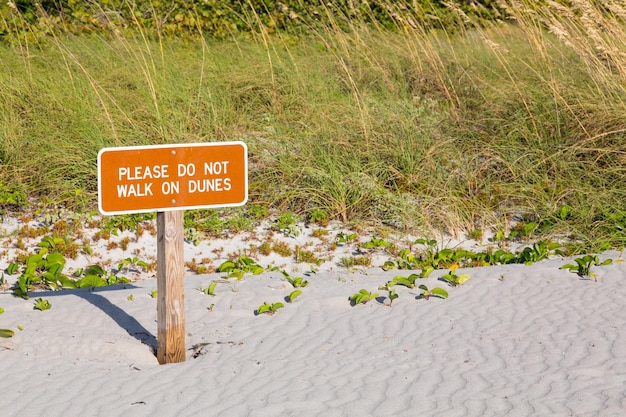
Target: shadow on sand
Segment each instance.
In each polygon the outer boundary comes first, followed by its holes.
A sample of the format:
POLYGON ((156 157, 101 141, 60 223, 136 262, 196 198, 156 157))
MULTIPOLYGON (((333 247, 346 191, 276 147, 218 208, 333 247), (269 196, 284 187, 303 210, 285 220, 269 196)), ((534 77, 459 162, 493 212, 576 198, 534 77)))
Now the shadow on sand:
POLYGON ((102 287, 98 287, 95 289, 66 289, 59 291, 50 291, 30 293, 31 297, 44 298, 73 295, 81 298, 90 303, 101 310, 130 335, 149 347, 156 356, 157 346, 157 337, 151 333, 140 323, 121 308, 110 301, 100 293, 104 292, 138 288, 130 284, 124 284, 102 287))

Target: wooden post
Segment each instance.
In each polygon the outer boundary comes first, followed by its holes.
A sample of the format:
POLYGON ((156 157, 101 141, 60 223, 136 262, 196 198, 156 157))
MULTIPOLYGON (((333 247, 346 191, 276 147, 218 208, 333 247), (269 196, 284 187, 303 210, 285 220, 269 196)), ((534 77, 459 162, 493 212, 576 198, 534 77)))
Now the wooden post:
POLYGON ((157 310, 158 333, 157 338, 157 359, 160 364, 183 362, 186 358, 185 339, 184 292, 184 266, 183 229, 184 211, 157 212, 157 287, 158 291, 157 310))

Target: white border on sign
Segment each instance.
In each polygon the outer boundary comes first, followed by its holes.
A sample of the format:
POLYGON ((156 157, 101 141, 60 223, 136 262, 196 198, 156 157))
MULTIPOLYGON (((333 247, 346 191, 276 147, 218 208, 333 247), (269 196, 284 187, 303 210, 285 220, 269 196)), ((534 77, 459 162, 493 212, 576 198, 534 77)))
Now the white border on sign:
POLYGON ((137 146, 113 147, 103 148, 98 152, 97 159, 98 202, 98 209, 100 214, 109 216, 114 215, 141 213, 159 212, 198 209, 236 207, 245 205, 248 199, 248 149, 246 143, 241 141, 229 141, 227 142, 209 142, 205 143, 173 144, 137 146), (229 204, 223 204, 184 206, 149 209, 110 211, 103 210, 102 205, 102 189, 101 166, 101 157, 103 153, 114 151, 137 150, 146 150, 163 148, 201 147, 224 146, 230 145, 240 145, 244 148, 245 192, 244 200, 242 202, 229 204))

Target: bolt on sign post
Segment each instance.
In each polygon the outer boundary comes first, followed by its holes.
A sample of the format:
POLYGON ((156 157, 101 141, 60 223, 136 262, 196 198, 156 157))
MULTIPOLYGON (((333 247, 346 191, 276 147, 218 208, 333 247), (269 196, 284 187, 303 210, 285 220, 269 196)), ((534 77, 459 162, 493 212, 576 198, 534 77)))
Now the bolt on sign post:
POLYGON ((102 149, 98 154, 98 209, 104 215, 114 215, 157 211, 157 317, 158 321, 157 348, 157 358, 160 364, 185 361, 184 277, 183 228, 184 210, 245 205, 248 195, 247 148, 244 142, 215 142, 210 143, 120 147, 102 149))

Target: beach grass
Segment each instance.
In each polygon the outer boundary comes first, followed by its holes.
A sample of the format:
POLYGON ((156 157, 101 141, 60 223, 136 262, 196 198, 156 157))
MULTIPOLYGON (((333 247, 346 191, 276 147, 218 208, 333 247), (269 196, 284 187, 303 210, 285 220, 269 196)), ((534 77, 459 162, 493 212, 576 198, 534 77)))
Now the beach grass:
POLYGON ((626 44, 626 16, 616 2, 605 2, 602 10, 592 2, 579 0, 565 13, 557 3, 539 7, 511 0, 502 5, 509 15, 501 21, 475 22, 458 9, 456 30, 426 30, 408 20, 397 19, 395 30, 357 21, 314 25, 302 36, 257 31, 253 36, 214 40, 204 37, 162 37, 139 26, 112 34, 71 34, 53 31, 43 40, 0 45, 0 191, 20 190, 40 202, 83 210, 95 208, 97 185, 96 156, 101 147, 116 146, 242 140, 249 146, 250 199, 247 207, 265 207, 309 218, 313 212, 348 223, 377 223, 429 237, 443 233, 459 236, 500 231, 507 234, 518 225, 537 223, 536 233, 573 241, 583 250, 622 246, 626 240, 626 44))

